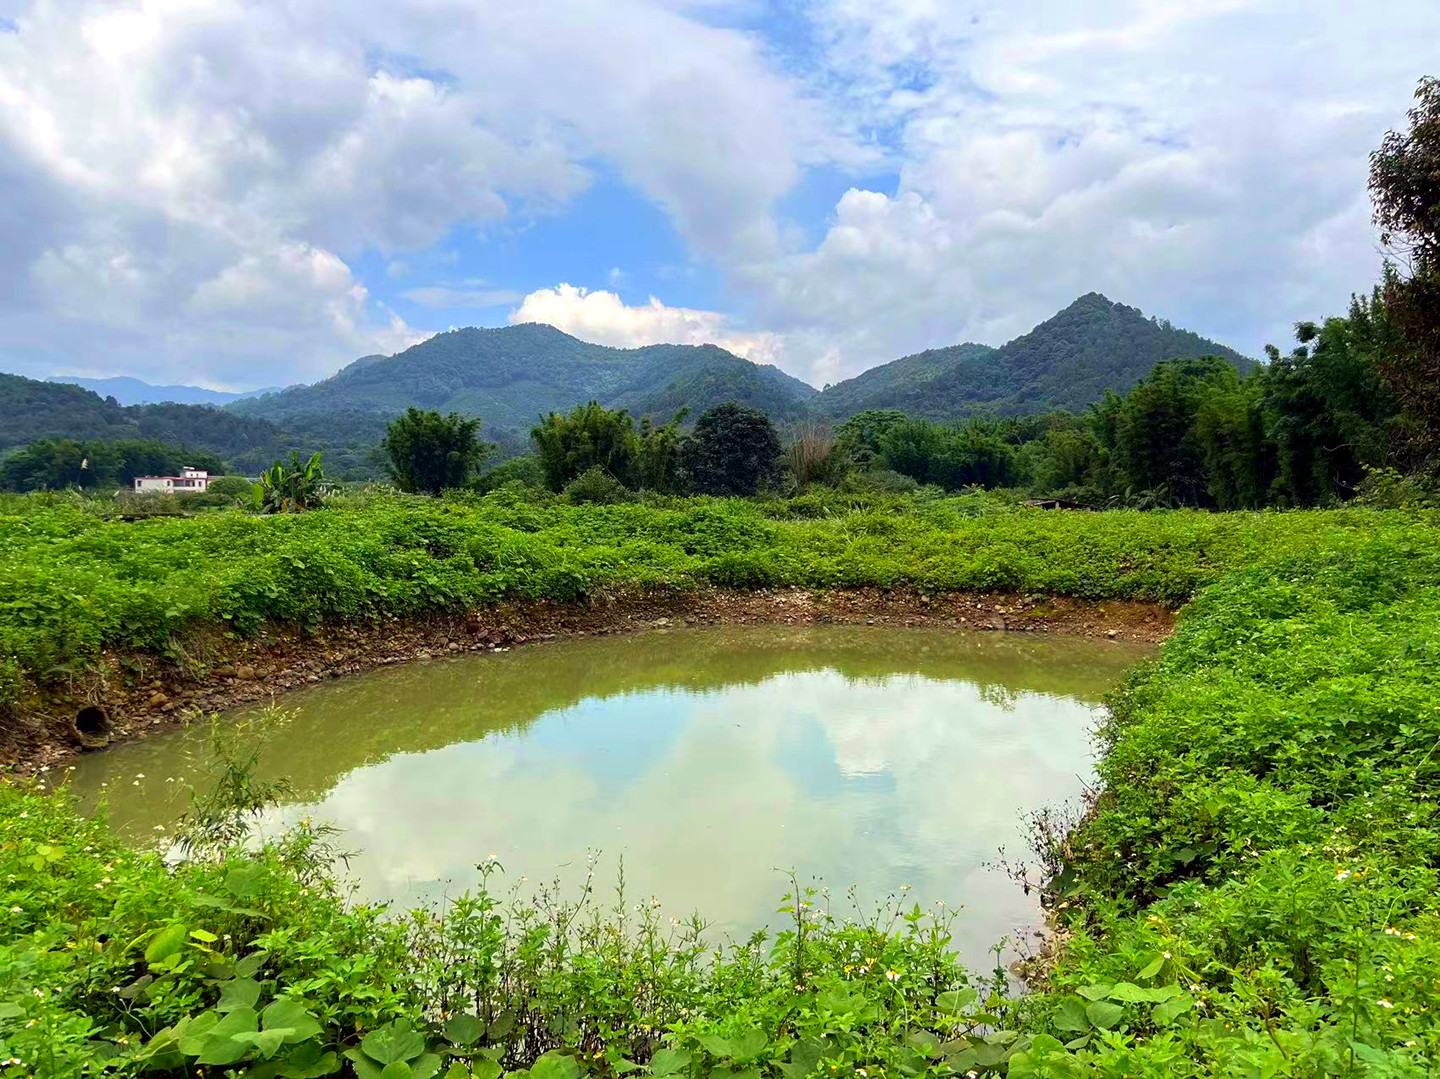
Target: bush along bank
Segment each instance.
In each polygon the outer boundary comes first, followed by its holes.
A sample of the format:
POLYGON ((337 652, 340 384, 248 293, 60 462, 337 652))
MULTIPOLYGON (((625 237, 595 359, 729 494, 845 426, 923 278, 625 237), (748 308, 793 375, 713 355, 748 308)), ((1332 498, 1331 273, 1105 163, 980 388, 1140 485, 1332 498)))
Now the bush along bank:
MULTIPOLYGON (((1092 566, 1113 549, 1156 582, 1204 579, 1158 659, 1132 673, 1103 732, 1103 792, 1086 821, 1043 851, 1057 872, 1049 891, 1066 942, 1035 992, 1013 999, 962 971, 948 950, 947 920, 920 911, 850 924, 828 916, 823 896, 801 894, 782 905, 789 927, 775 937, 708 951, 693 924, 670 924, 650 903, 572 906, 553 897, 515 906, 484 889, 442 911, 397 917, 345 903, 328 877, 327 836, 305 829, 256 853, 225 852, 225 814, 203 798, 191 820, 196 858, 171 870, 155 855, 123 850, 98 822, 79 820, 62 799, 17 788, 0 790, 0 1058, 15 1076, 219 1072, 255 1075, 497 1076, 518 1071, 546 1079, 630 1074, 759 1079, 1005 1074, 1012 1076, 1431 1075, 1440 1057, 1440 888, 1436 798, 1440 791, 1440 534, 1430 517, 1345 512, 1264 517, 998 515, 954 530, 980 552, 1006 542, 1050 575, 1078 571, 1079 558, 1047 566, 1032 552, 1088 543, 1092 566)), ((724 520, 757 530, 816 527, 749 506, 724 520)), ((943 503, 888 522, 924 538, 934 519, 968 520, 943 503)), ((617 518, 580 516, 597 533, 617 518)), ((220 786, 261 797, 245 783, 220 786)))
POLYGON ((258 517, 235 511, 125 522, 102 519, 81 500, 42 495, 0 498, 0 706, 14 710, 56 688, 83 692, 108 650, 146 654, 156 662, 194 671, 209 663, 201 638, 219 631, 249 637, 268 624, 311 629, 326 624, 463 613, 504 600, 586 601, 630 590, 901 587, 925 592, 996 591, 1178 603, 1228 569, 1248 565, 1272 551, 1344 550, 1368 533, 1404 533, 1429 518, 1359 511, 1235 514, 1106 512, 1058 513, 1005 505, 988 496, 853 496, 817 491, 789 500, 667 499, 620 505, 574 505, 509 491, 443 500, 389 495, 348 496, 311 513, 258 517))

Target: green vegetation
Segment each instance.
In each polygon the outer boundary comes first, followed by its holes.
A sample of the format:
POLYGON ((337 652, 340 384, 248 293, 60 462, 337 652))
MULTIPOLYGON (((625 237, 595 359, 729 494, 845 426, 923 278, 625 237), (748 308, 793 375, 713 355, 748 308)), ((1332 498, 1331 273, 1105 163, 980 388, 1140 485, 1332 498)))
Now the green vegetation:
POLYGON ((994 416, 1029 415, 1057 409, 1082 410, 1109 391, 1127 393, 1160 361, 1218 356, 1243 373, 1253 369, 1255 363, 1228 348, 1114 302, 1097 293, 1089 293, 1022 336, 997 349, 970 343, 920 353, 868 370, 857 377, 826 388, 813 407, 816 412, 839 420, 869 409, 898 409, 921 418, 953 422, 981 412, 994 416))
POLYGON ((491 447, 480 439, 480 420, 462 418, 457 412, 445 417, 435 411, 423 411, 413 408, 389 424, 382 448, 389 460, 389 473, 400 491, 439 495, 443 490, 467 485, 491 447))
POLYGON ((145 475, 178 475, 182 467, 194 467, 215 474, 225 471, 223 463, 213 454, 170 445, 151 440, 96 440, 77 442, 66 439, 41 439, 0 458, 0 489, 19 492, 73 488, 112 491, 117 488, 132 486, 135 477, 145 475))
POLYGON ((326 494, 324 472, 318 451, 302 464, 298 454, 292 452, 289 467, 277 460, 271 468, 262 473, 255 494, 259 509, 266 514, 289 513, 301 513, 322 505, 326 494))
POLYGON ((1072 935, 1039 991, 1013 999, 971 979, 947 956, 947 928, 924 914, 847 925, 813 904, 780 936, 717 951, 621 901, 609 914, 548 898, 512 909, 488 887, 443 912, 400 919, 342 902, 325 873, 328 837, 308 828, 253 855, 226 854, 226 809, 263 800, 233 758, 218 777, 232 796, 198 802, 187 833, 215 837, 178 869, 119 847, 99 823, 80 823, 61 799, 0 791, 8 831, 0 845, 0 913, 12 926, 0 949, 0 1038, 8 1055, 60 1075, 133 1073, 144 1063, 177 1071, 202 1059, 296 1075, 403 1060, 412 1074, 464 1074, 619 1075, 638 1065, 649 1074, 803 1079, 809 1075, 1252 1075, 1426 1074, 1440 1056, 1440 889, 1436 885, 1440 718, 1432 703, 1440 666, 1440 518, 1428 511, 1045 513, 980 498, 846 496, 822 490, 774 502, 703 499, 581 506, 498 493, 482 498, 341 497, 321 512, 265 519, 234 513, 124 525, 102 521, 54 496, 12 500, 2 534, 7 650, 29 680, 51 677, 56 662, 94 661, 102 644, 183 651, 187 627, 221 622, 250 633, 266 618, 301 622, 462 608, 507 594, 575 598, 627 586, 913 584, 1191 601, 1159 660, 1133 672, 1105 732, 1104 794, 1077 831, 1039 830, 1058 915, 1072 935))
POLYGON ((523 430, 541 413, 567 412, 590 400, 642 416, 669 416, 685 406, 697 413, 724 401, 739 400, 781 417, 799 416, 817 391, 772 367, 753 364, 714 346, 655 345, 627 351, 583 342, 547 325, 527 324, 495 329, 467 328, 439 334, 393 357, 364 357, 322 382, 234 404, 229 410, 269 419, 288 428, 293 415, 341 410, 368 412, 388 419, 411 407, 452 411, 483 418, 488 430, 523 430))
POLYGON ((582 475, 596 470, 621 487, 666 492, 675 491, 679 428, 683 413, 662 427, 644 419, 637 433, 632 417, 624 410, 608 410, 594 401, 573 410, 568 416, 552 413, 531 430, 531 440, 547 487, 558 492, 582 475))
POLYGON ((693 432, 679 447, 680 466, 688 489, 703 494, 734 496, 752 496, 775 482, 779 474, 782 450, 779 436, 767 415, 755 409, 733 404, 724 404, 709 410, 699 417, 693 432))

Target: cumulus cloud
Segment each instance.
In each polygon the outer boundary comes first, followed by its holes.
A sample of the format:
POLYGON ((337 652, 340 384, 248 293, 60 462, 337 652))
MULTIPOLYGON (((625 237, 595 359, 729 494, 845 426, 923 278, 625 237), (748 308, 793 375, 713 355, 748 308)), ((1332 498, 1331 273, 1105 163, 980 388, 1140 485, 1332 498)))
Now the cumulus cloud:
MULTIPOLYGON (((562 0, 547 6, 408 0, 381 8, 323 0, 307 5, 252 4, 233 0, 32 0, 0 35, 0 177, 7 193, 0 223, 0 364, 34 374, 77 362, 222 383, 313 378, 362 353, 418 336, 374 300, 354 269, 362 255, 377 251, 395 271, 458 228, 484 236, 498 224, 560 211, 590 183, 593 162, 602 161, 664 208, 695 252, 720 260, 778 254, 772 210, 805 165, 839 146, 791 80, 776 72, 757 39, 654 0, 562 0)), ((421 305, 485 299, 425 292, 421 305)))
POLYGON ((1368 287, 1379 271, 1365 196, 1366 154, 1401 119, 1416 79, 1432 67, 1440 10, 1428 0, 1400 0, 1387 6, 1384 26, 1358 19, 1347 0, 1200 0, 1194 3, 1116 0, 1076 5, 1059 0, 955 6, 926 0, 820 0, 811 8, 820 49, 816 76, 863 125, 889 139, 898 182, 885 190, 850 189, 840 200, 819 244, 741 271, 757 299, 756 323, 786 334, 791 358, 809 357, 817 373, 846 375, 906 352, 966 339, 1000 344, 1092 288, 1257 354, 1266 340, 1284 341, 1293 320, 1342 310, 1350 291, 1368 287))
MULTIPOLYGON (((734 314, 622 303, 613 293, 542 290, 520 304, 559 324, 610 342, 711 339, 821 384, 918 349, 970 339, 1001 343, 1093 288, 1253 353, 1296 320, 1336 311, 1379 270, 1364 188, 1366 154, 1403 115, 1416 79, 1433 69, 1440 10, 1433 0, 1391 0, 1383 21, 1359 19, 1350 0, 1124 0, 945 3, 935 0, 809 0, 778 21, 745 0, 558 0, 543 6, 471 0, 401 0, 385 5, 218 0, 22 0, 0 32, 0 367, 35 374, 78 367, 235 386, 314 378, 363 353, 393 350, 424 335, 376 300, 403 277, 409 302, 431 309, 515 303, 506 280, 457 285, 435 278, 439 251, 497 239, 522 246, 536 218, 565 213, 602 171, 662 208, 696 264, 715 271, 734 314), (816 192, 864 175, 816 216, 816 192)), ((616 251, 631 282, 660 276, 637 250, 616 251)), ((541 271, 550 282, 578 272, 558 264, 541 271)))
POLYGON ((716 312, 668 306, 652 296, 645 305, 627 305, 616 293, 563 284, 529 293, 509 317, 512 324, 536 322, 551 325, 583 340, 625 349, 658 343, 713 344, 758 363, 776 363, 782 356, 782 341, 774 334, 762 332, 748 333, 732 329, 726 316, 716 312))

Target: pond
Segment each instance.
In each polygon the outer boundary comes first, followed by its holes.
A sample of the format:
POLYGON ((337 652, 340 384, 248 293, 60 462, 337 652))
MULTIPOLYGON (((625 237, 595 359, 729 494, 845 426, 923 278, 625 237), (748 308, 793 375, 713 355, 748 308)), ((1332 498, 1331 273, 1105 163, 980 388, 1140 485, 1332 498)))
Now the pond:
MULTIPOLYGON (((342 846, 359 852, 348 868, 361 895, 411 905, 456 894, 476 881, 475 864, 496 854, 510 880, 579 882, 591 854, 599 853, 598 884, 606 892, 621 859, 631 899, 657 898, 671 916, 700 911, 719 932, 742 936, 776 918, 788 870, 832 893, 832 909, 846 914, 850 885, 863 908, 897 895, 908 904, 963 906, 955 938, 965 960, 978 965, 1001 936, 1022 934, 1041 921, 1036 901, 993 866, 1001 849, 1025 858, 1025 815, 1043 807, 1078 802, 1093 767, 1091 736, 1105 694, 1144 649, 1110 641, 937 629, 810 626, 657 629, 640 635, 545 642, 506 652, 411 663, 317 685, 279 698, 286 719, 269 725, 261 754, 262 774, 287 778, 294 793, 265 823, 270 828, 309 814, 343 828, 342 846)), ((105 797, 112 821, 135 840, 162 835, 184 809, 186 781, 199 781, 209 734, 200 724, 83 757, 71 783, 88 805, 105 797)))

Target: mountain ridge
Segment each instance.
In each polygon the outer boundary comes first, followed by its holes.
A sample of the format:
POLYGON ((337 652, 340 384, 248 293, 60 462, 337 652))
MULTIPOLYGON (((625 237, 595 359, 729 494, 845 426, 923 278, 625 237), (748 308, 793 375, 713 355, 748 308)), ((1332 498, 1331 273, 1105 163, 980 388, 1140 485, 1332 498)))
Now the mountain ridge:
POLYGON ((1256 367, 1255 361, 1224 345, 1090 291, 1026 333, 995 349, 971 343, 929 350, 880 365, 824 390, 815 405, 817 413, 833 420, 869 408, 896 408, 934 420, 958 420, 981 411, 1001 415, 1021 415, 1061 408, 1080 412, 1108 392, 1127 393, 1162 360, 1221 356, 1244 374, 1256 367))
POLYGON ((637 414, 659 416, 688 406, 694 414, 730 399, 757 406, 783 420, 800 418, 818 390, 772 366, 755 364, 713 345, 650 345, 628 350, 587 343, 546 324, 526 323, 500 328, 469 327, 438 334, 389 358, 362 357, 323 381, 235 403, 228 409, 279 421, 298 411, 313 412, 334 406, 396 414, 411 406, 479 415, 489 426, 526 431, 541 415, 596 400, 610 407, 627 407, 637 414))
POLYGON ((236 392, 215 390, 186 384, 153 384, 131 376, 114 376, 102 378, 55 375, 45 381, 79 386, 103 397, 114 397, 121 406, 167 403, 206 405, 222 405, 276 391, 281 387, 269 387, 257 390, 236 392))

